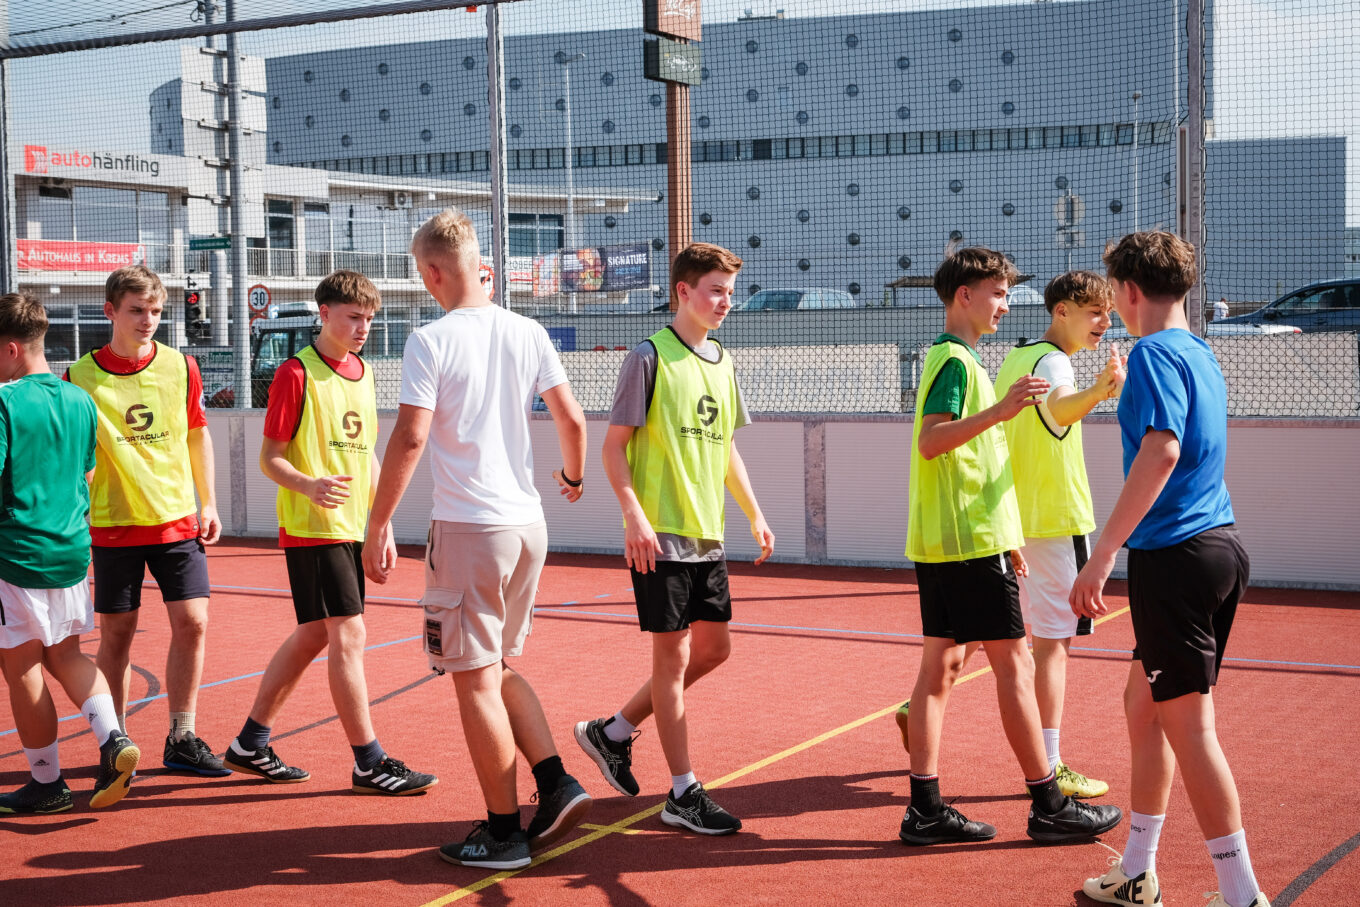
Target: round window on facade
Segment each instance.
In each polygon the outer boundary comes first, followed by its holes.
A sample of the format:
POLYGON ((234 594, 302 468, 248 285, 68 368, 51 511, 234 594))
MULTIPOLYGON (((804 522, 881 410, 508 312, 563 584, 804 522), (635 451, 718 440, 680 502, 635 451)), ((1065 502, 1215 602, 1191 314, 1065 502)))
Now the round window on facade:
POLYGON ((760 189, 754 185, 748 188, 746 194, 748 199, 755 200, 760 197, 760 189))
POLYGON ((810 213, 807 209, 802 209, 797 212, 796 217, 800 223, 807 223, 810 219, 810 213))
POLYGON ((510 132, 511 137, 518 138, 522 136, 523 130, 519 124, 515 124, 510 127, 509 133, 510 132))
POLYGON ((808 271, 811 266, 810 260, 804 258, 799 260, 797 264, 798 269, 802 271, 808 271))
POLYGON ((381 109, 378 113, 378 117, 382 122, 386 122, 390 120, 390 110, 386 109, 381 109))
POLYGON ((761 288, 759 284, 754 283, 748 286, 748 296, 756 295, 756 293, 760 292, 761 288))
POLYGON ((851 282, 847 288, 850 294, 855 295, 859 295, 861 292, 861 285, 857 282, 851 282))
POLYGON ((852 83, 846 86, 845 93, 848 97, 856 97, 859 93, 859 85, 852 83))
POLYGON ((339 99, 342 101, 347 102, 350 100, 351 94, 349 88, 344 88, 339 93, 339 99))
POLYGON ((856 246, 860 244, 861 238, 859 234, 854 232, 852 232, 847 235, 847 243, 852 246, 856 246))
POLYGON ((341 136, 341 146, 348 147, 352 145, 352 139, 350 135, 346 134, 341 136))
MULTIPOLYGON (((314 75, 312 71, 308 70, 303 72, 303 81, 309 83, 313 81, 314 75)), ((167 100, 167 107, 169 106, 169 102, 167 100)))
POLYGON ((951 230, 948 238, 952 241, 963 241, 963 235, 962 231, 956 230, 951 230))
POLYGON ((805 111, 798 111, 795 118, 799 125, 806 125, 809 119, 809 114, 805 111))
POLYGON ((423 129, 420 134, 421 141, 429 143, 433 138, 431 130, 427 129, 423 129))
POLYGON ((1068 179, 1064 176, 1060 176, 1055 179, 1054 184, 1057 189, 1062 190, 1066 190, 1069 185, 1068 179))
POLYGON ((304 124, 306 128, 312 128, 314 125, 314 117, 311 115, 307 115, 304 120, 304 124))
POLYGON ((1009 66, 1013 64, 1015 60, 1015 54, 1009 50, 1002 52, 1001 59, 1004 65, 1009 66))
POLYGON ((897 263, 898 267, 903 270, 909 269, 912 265, 912 261, 910 257, 906 255, 903 255, 898 258, 897 263))
POLYGON ((961 80, 956 78, 950 80, 948 87, 951 93, 956 93, 962 91, 963 84, 961 80))
POLYGON ((659 237, 653 239, 651 243, 653 250, 659 251, 663 249, 665 245, 664 241, 659 237))
POLYGON ((1123 209, 1123 205, 1122 201, 1118 199, 1110 200, 1108 207, 1111 213, 1119 214, 1123 209))
POLYGON ((653 107, 660 107, 663 102, 661 95, 653 93, 649 97, 649 104, 653 107))
POLYGON ((962 33, 960 29, 956 28, 952 28, 947 32, 947 37, 950 42, 957 42, 961 41, 962 33))
POLYGON ((898 107, 896 113, 899 119, 906 119, 910 118, 911 112, 910 108, 904 105, 898 107))
POLYGON ((566 111, 566 103, 565 98, 560 97, 555 100, 554 105, 555 109, 559 111, 566 111))
POLYGON ((1008 116, 1013 114, 1015 110, 1015 106, 1013 102, 1008 101, 1003 103, 1001 109, 1004 115, 1008 116))
POLYGON ((847 185, 846 190, 847 195, 854 197, 860 195, 860 187, 858 183, 853 183, 853 182, 847 185))
POLYGON ((517 77, 512 77, 507 83, 510 89, 517 91, 521 89, 522 85, 522 81, 517 77))
POLYGON ((759 45, 757 41, 752 39, 745 42, 745 48, 748 53, 754 54, 759 50, 759 45))
POLYGON ((906 56, 899 56, 896 61, 896 65, 899 70, 907 70, 910 66, 910 59, 906 56))
POLYGON ((472 70, 476 65, 475 59, 471 56, 465 56, 462 62, 463 68, 467 70, 472 70))
POLYGON ((466 116, 475 116, 477 111, 476 105, 472 103, 468 103, 464 105, 463 110, 466 116))
POLYGON ((282 144, 279 140, 272 143, 272 147, 273 151, 277 153, 281 152, 282 148, 282 144))
POLYGON ((602 124, 602 130, 606 133, 613 133, 615 130, 615 123, 611 120, 605 120, 602 124))
POLYGON ((1003 204, 1002 209, 1002 214, 1008 217, 1012 216, 1015 212, 1015 206, 1011 203, 1008 202, 1003 204))
POLYGON ((615 81, 615 77, 612 72, 604 72, 601 76, 600 80, 603 85, 607 87, 612 86, 615 81))
POLYGON ((710 213, 704 212, 699 216, 699 220, 701 224, 705 225, 709 225, 712 221, 712 217, 710 213))
POLYGON ((752 248, 758 248, 761 244, 761 238, 757 235, 750 235, 747 240, 748 244, 752 248))
POLYGON ((612 215, 609 215, 604 218, 604 226, 608 229, 614 229, 617 225, 617 221, 616 217, 612 215))
POLYGON ((950 180, 949 187, 950 193, 960 193, 963 189, 963 184, 961 180, 950 180))
POLYGON ((852 49, 857 47, 859 43, 858 36, 852 33, 845 36, 844 41, 846 47, 852 49))
POLYGON ((384 62, 377 65, 377 71, 379 74, 384 76, 388 74, 389 70, 389 65, 384 62))
POLYGON ((707 81, 710 77, 710 71, 708 67, 701 67, 701 81, 707 81))
POLYGON ((709 128, 711 124, 711 119, 707 116, 700 116, 697 122, 701 129, 705 129, 709 128))
POLYGON ((756 102, 759 98, 759 92, 753 88, 746 91, 746 98, 748 102, 756 102))
POLYGON ((281 98, 278 96, 273 96, 272 101, 272 106, 276 109, 281 108, 281 98))
POLYGON ((796 73, 801 76, 807 75, 809 68, 808 63, 801 61, 796 64, 795 69, 796 73))
POLYGON ((896 213, 899 219, 904 220, 909 219, 912 213, 910 207, 903 205, 898 208, 896 213))
POLYGON ((422 82, 419 87, 419 93, 423 95, 430 95, 432 91, 432 86, 427 82, 422 82))

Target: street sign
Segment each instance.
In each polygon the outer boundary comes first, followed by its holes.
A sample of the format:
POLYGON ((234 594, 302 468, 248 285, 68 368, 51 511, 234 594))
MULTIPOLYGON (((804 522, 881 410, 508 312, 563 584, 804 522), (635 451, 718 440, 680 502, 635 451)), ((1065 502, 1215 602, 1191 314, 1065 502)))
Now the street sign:
POLYGON ((265 285, 257 284, 248 289, 248 303, 252 313, 262 315, 267 312, 271 301, 271 293, 265 285))
POLYGON ((195 239, 190 239, 188 246, 191 251, 214 250, 227 250, 231 248, 231 240, 230 236, 215 236, 195 239))
POLYGON ((702 69, 700 44, 683 44, 663 38, 644 41, 644 77, 650 80, 695 85, 702 83, 702 69))
POLYGON ((643 7, 644 22, 643 29, 646 34, 663 35, 690 41, 699 41, 701 36, 700 0, 644 0, 643 7))

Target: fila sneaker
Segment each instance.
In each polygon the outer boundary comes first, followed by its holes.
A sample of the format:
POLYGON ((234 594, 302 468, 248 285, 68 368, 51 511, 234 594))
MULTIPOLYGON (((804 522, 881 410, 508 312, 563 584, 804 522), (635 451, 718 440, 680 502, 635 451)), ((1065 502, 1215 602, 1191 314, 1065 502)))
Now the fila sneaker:
POLYGON ((115 804, 123 798, 129 790, 132 777, 140 759, 140 749, 128 738, 115 729, 110 734, 108 739, 100 748, 100 763, 89 806, 94 809, 104 808, 115 804))
POLYGON ((631 771, 631 746, 638 735, 637 731, 627 741, 615 742, 605 734, 604 727, 609 719, 602 718, 579 722, 574 726, 574 735, 578 744, 597 766, 606 781, 618 792, 635 797, 639 791, 639 786, 631 771))
POLYGON ((1110 786, 1106 782, 1090 778, 1069 768, 1064 762, 1058 762, 1055 771, 1056 781, 1060 791, 1066 796, 1077 798, 1093 798, 1102 796, 1108 792, 1110 786))
POLYGON ((695 782, 677 799, 672 792, 668 794, 661 815, 662 822, 670 826, 681 827, 700 834, 711 835, 726 835, 741 830, 742 824, 739 820, 714 802, 701 783, 695 782))
POLYGON ((352 791, 361 794, 373 794, 395 796, 411 795, 425 791, 438 783, 436 776, 410 770, 403 762, 385 755, 378 765, 368 772, 361 772, 356 766, 352 772, 352 791))
POLYGON ((590 810, 592 803, 591 797, 571 775, 564 775, 551 793, 541 799, 537 793, 533 796, 538 799, 538 808, 527 829, 530 851, 539 851, 549 846, 567 835, 583 820, 590 810))
POLYGON ((447 862, 460 865, 500 870, 520 869, 529 865, 531 861, 530 851, 527 837, 523 831, 517 831, 504 841, 498 841, 492 836, 488 822, 483 820, 476 823, 464 842, 447 844, 439 849, 440 857, 447 862))
MULTIPOLYGON (((1221 893, 1215 892, 1210 893, 1206 893, 1204 897, 1211 898, 1206 907, 1229 907, 1226 900, 1221 893)), ((1259 892, 1247 907, 1271 907, 1265 895, 1259 892)))
POLYGON ((235 772, 260 776, 272 783, 298 783, 308 781, 311 776, 307 771, 289 766, 276 756, 272 748, 267 745, 253 751, 241 749, 237 740, 233 739, 223 756, 223 763, 235 772))
POLYGON ((1027 835, 1037 842, 1057 844, 1086 841, 1114 828, 1122 820, 1122 811, 1114 805, 1093 805, 1065 796, 1063 805, 1056 813, 1047 814, 1031 806, 1029 813, 1027 835))
POLYGON ((0 796, 0 814, 34 814, 43 815, 64 812, 73 809, 73 802, 71 791, 62 778, 58 777, 54 782, 41 783, 31 779, 22 787, 15 791, 0 796))
POLYGON ((989 824, 969 820, 952 806, 944 805, 940 814, 932 816, 923 815, 913 806, 909 806, 900 826, 899 839, 906 844, 920 846, 944 843, 958 843, 990 840, 996 836, 997 830, 989 824))
POLYGON ((1149 907, 1162 904, 1158 880, 1154 871, 1147 870, 1131 878, 1124 873, 1120 859, 1113 856, 1110 860, 1110 869, 1102 876, 1085 880, 1081 889, 1088 897, 1096 901, 1133 907, 1149 907))

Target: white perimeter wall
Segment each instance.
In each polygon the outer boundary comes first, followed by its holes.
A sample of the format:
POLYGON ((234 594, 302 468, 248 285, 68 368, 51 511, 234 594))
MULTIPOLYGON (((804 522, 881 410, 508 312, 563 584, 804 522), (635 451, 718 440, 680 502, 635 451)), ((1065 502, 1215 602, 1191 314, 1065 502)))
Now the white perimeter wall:
MULTIPOLYGON (((791 417, 756 421, 735 436, 764 512, 777 538, 775 560, 910 566, 904 555, 911 422, 898 417, 791 417)), ((1234 420, 1229 427, 1228 481, 1240 530, 1251 557, 1254 584, 1360 588, 1360 420, 1305 422, 1234 420)), ((561 463, 551 420, 536 417, 532 426, 536 453, 535 478, 543 498, 552 547, 559 551, 620 552, 623 534, 618 509, 598 461, 606 421, 590 417, 587 494, 574 506, 561 501, 550 473, 561 463)), ((274 487, 257 468, 264 413, 208 413, 217 454, 218 506, 229 535, 275 536, 274 487)), ((1123 481, 1117 424, 1111 418, 1092 418, 1084 426, 1086 456, 1099 525, 1104 523, 1123 481)), ((399 542, 424 543, 432 494, 428 465, 422 462, 394 521, 399 542)), ((728 543, 730 559, 750 559, 756 552, 744 516, 728 496, 728 543)), ((386 414, 382 419, 381 449, 396 417, 386 414)))

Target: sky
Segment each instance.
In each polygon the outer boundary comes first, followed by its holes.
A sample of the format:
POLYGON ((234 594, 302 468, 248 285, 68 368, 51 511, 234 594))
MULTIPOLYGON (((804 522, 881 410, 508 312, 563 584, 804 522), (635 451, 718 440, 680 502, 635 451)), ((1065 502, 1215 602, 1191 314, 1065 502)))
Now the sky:
MULTIPOLYGON (((1214 136, 1223 139, 1313 135, 1345 135, 1353 152, 1360 137, 1360 0, 1214 0, 1214 136)), ((148 148, 147 97, 159 84, 178 75, 178 44, 167 43, 12 60, 8 82, 13 134, 18 142, 29 136, 136 151, 148 148)), ((485 34, 485 15, 457 10, 308 28, 305 34, 308 50, 400 41, 480 36, 485 34)), ((619 28, 641 28, 640 0, 524 0, 501 7, 507 34, 596 29, 603 23, 619 28)), ((704 22, 733 22, 748 8, 760 16, 781 8, 790 17, 995 5, 992 0, 703 0, 704 22)), ((23 22, 11 12, 13 28, 77 20, 93 10, 132 9, 161 5, 151 0, 26 0, 23 22)), ((243 51, 263 57, 298 52, 297 31, 280 30, 242 35, 243 51)), ((359 5, 359 0, 238 0, 242 7, 267 14, 313 6, 359 5)), ((1360 166, 1347 162, 1347 225, 1360 226, 1360 166)), ((158 25, 188 22, 184 9, 159 13, 158 25)))

